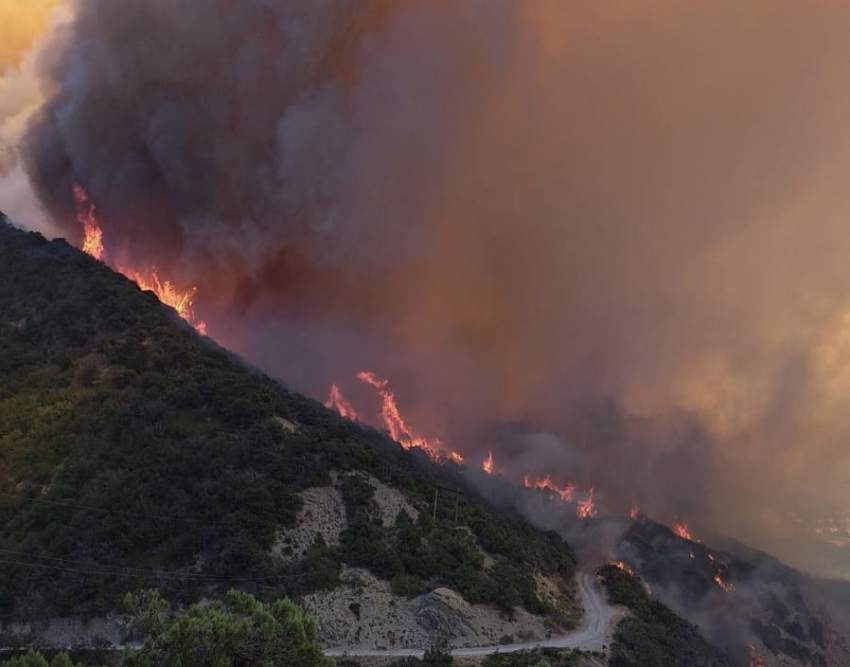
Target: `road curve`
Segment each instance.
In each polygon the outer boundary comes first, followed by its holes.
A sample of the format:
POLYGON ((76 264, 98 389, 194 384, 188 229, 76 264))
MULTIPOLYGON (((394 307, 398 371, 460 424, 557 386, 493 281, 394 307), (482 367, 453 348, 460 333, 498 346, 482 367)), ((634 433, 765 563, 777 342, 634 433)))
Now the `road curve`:
MULTIPOLYGON (((592 572, 582 571, 577 574, 578 588, 585 612, 584 618, 581 626, 573 632, 547 640, 508 644, 454 649, 449 652, 454 656, 480 656, 498 653, 508 653, 542 647, 569 648, 578 648, 584 650, 600 650, 607 643, 609 627, 616 610, 608 604, 601 592, 595 576, 592 572)), ((378 657, 382 656, 401 657, 413 656, 421 659, 424 655, 424 649, 394 649, 376 650, 354 649, 327 649, 325 655, 337 657, 345 656, 358 657, 378 657)))

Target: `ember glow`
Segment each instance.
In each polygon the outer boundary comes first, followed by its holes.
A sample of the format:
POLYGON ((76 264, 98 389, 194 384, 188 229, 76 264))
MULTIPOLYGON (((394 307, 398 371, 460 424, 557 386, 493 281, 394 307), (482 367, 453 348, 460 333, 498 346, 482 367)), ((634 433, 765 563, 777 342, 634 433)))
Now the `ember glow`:
POLYGON ((719 569, 715 574, 713 578, 714 582, 721 588, 728 593, 734 592, 735 588, 733 584, 725 582, 722 577, 722 573, 719 569))
POLYGON ((623 572, 633 577, 636 576, 635 571, 631 568, 626 565, 623 561, 618 561, 610 563, 623 572))
POLYGON ((767 667, 767 663, 761 656, 757 649, 753 645, 749 645, 749 667, 767 667))
POLYGON ((97 215, 95 206, 84 187, 75 183, 72 188, 76 217, 83 230, 83 238, 81 249, 95 259, 108 263, 115 270, 137 284, 141 290, 153 292, 163 304, 172 308, 187 322, 203 335, 206 335, 206 324, 194 316, 193 299, 197 289, 181 290, 175 287, 169 280, 160 278, 156 269, 152 268, 141 271, 115 263, 109 263, 103 243, 103 233, 97 215))

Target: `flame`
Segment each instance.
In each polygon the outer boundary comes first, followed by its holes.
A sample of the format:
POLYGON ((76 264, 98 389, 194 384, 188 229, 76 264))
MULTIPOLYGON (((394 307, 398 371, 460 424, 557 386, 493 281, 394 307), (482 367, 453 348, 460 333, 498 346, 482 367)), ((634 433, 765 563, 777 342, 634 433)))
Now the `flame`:
POLYGON ((728 593, 735 591, 735 586, 733 584, 725 582, 722 577, 722 571, 718 570, 713 578, 714 582, 724 590, 728 593))
POLYGON ((579 518, 586 519, 595 516, 596 512, 596 509, 594 501, 594 487, 591 486, 589 490, 588 495, 584 500, 579 501, 577 508, 577 515, 579 518))
POLYGON ((342 394, 336 384, 332 384, 329 397, 325 403, 325 407, 337 411, 343 417, 352 420, 359 420, 359 417, 351 404, 342 394))
POLYGON ((753 645, 749 645, 749 667, 767 667, 767 664, 753 645))
POLYGON ((492 475, 494 471, 494 460, 492 451, 488 451, 488 455, 485 459, 482 464, 482 469, 487 475, 492 475))
POLYGON ((633 503, 630 512, 630 517, 633 521, 638 519, 640 515, 640 511, 639 507, 637 503, 633 503))
POLYGON ((679 537, 686 540, 691 541, 695 541, 687 525, 681 522, 676 521, 672 527, 672 531, 679 537))
POLYGON ((575 491, 575 486, 569 482, 559 493, 562 500, 567 503, 572 502, 575 491))
POLYGON ((72 191, 75 207, 76 218, 83 227, 84 237, 81 249, 87 254, 100 261, 104 259, 105 253, 102 240, 103 236, 102 231, 96 216, 96 208, 85 189, 78 184, 72 184, 72 191))
POLYGON ((690 551, 689 554, 689 558, 691 559, 695 559, 695 555, 694 551, 690 551))
MULTIPOLYGON (((169 280, 161 278, 154 267, 141 272, 118 264, 111 264, 112 268, 137 284, 140 289, 153 292, 162 303, 172 308, 202 335, 206 335, 206 324, 195 317, 193 309, 193 299, 196 292, 195 287, 185 291, 178 290, 169 280)), ((106 261, 107 256, 103 243, 103 233, 97 217, 96 207, 84 187, 79 184, 73 184, 71 188, 74 201, 76 218, 83 228, 84 237, 81 250, 99 261, 106 261)))
POLYGON ((615 562, 611 562, 611 564, 618 568, 618 569, 632 577, 636 576, 635 571, 629 567, 622 561, 617 561, 615 562))
MULTIPOLYGON (((573 484, 568 482, 563 487, 554 482, 549 474, 542 478, 533 482, 528 474, 523 476, 523 486, 527 488, 531 488, 548 491, 556 495, 565 503, 572 503, 575 498, 576 488, 573 484)), ((586 519, 595 516, 597 512, 594 499, 594 488, 591 486, 586 497, 578 501, 576 509, 576 513, 579 518, 586 519)))

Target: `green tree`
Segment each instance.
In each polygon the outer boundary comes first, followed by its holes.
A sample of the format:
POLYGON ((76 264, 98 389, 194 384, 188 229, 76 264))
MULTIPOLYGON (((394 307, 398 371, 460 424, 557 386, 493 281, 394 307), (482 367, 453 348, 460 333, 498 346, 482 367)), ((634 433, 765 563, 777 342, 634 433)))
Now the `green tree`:
POLYGON ((31 649, 25 655, 12 658, 1 663, 2 667, 82 667, 73 662, 67 654, 63 652, 56 655, 53 659, 49 661, 40 653, 31 649))
POLYGON ((124 667, 157 667, 164 665, 193 667, 333 667, 333 660, 324 656, 316 639, 314 622, 306 616, 300 607, 285 599, 269 604, 262 603, 249 594, 232 590, 227 593, 227 603, 194 604, 182 615, 163 619, 161 615, 161 598, 151 590, 142 598, 136 597, 133 614, 142 620, 142 628, 160 628, 156 634, 147 635, 140 649, 124 649, 124 667), (150 608, 145 608, 144 600, 151 602, 150 608))

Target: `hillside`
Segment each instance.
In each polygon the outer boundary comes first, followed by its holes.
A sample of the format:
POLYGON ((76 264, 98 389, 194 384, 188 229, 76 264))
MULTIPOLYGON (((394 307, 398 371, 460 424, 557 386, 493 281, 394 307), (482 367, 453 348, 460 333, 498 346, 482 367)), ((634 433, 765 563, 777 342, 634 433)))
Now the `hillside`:
MULTIPOLYGON (((557 531, 537 530, 520 517, 520 498, 540 500, 541 493, 521 490, 497 511, 467 483, 465 471, 453 465, 438 466, 418 450, 404 450, 383 433, 343 418, 312 400, 291 392, 202 336, 149 293, 63 241, 50 241, 2 222, 0 232, 0 647, 37 641, 55 645, 126 641, 129 636, 120 619, 125 593, 153 587, 183 609, 203 598, 221 598, 234 586, 263 600, 294 597, 316 621, 319 641, 338 652, 389 648, 418 650, 438 640, 457 647, 529 642, 576 628, 582 615, 575 584, 576 557, 557 531)), ((701 594, 714 593, 713 571, 676 570, 677 560, 703 547, 680 541, 663 526, 640 520, 627 534, 618 557, 631 559, 653 591, 651 600, 611 568, 602 569, 613 602, 630 608, 613 635, 612 665, 639 664, 650 655, 667 665, 732 665, 716 649, 740 655, 689 614, 692 607, 664 594, 669 584, 696 581, 701 594), (690 622, 677 617, 658 597, 690 622)), ((821 664, 820 656, 840 654, 806 642, 794 664, 821 664)), ((754 566, 730 560, 724 571, 741 582, 754 566)))
POLYGON ((825 589, 819 582, 783 564, 770 556, 727 540, 718 540, 727 550, 719 550, 698 541, 681 538, 665 526, 644 518, 632 526, 618 547, 617 555, 650 589, 654 598, 667 604, 680 615, 701 628, 701 632, 709 641, 729 654, 742 656, 753 649, 771 665, 811 665, 815 667, 845 667, 850 665, 850 617, 830 601, 828 594, 833 585, 825 589))
MULTIPOLYGON (((576 560, 558 534, 538 532, 520 519, 496 513, 467 490, 456 505, 450 493, 433 509, 435 486, 462 489, 462 474, 454 467, 438 467, 416 452, 407 452, 375 430, 342 419, 314 401, 288 391, 196 333, 151 294, 60 240, 52 242, 2 223, 0 231, 0 621, 103 616, 120 609, 125 591, 156 585, 171 600, 185 604, 205 596, 219 596, 233 584, 266 599, 288 596, 329 607, 324 640, 354 640, 336 625, 356 631, 361 611, 345 603, 345 618, 333 620, 340 604, 320 596, 347 581, 369 582, 388 604, 445 587, 471 604, 486 604, 520 618, 535 615, 524 627, 526 632, 573 627, 579 614, 571 584, 576 560)), ((505 632, 496 612, 490 630, 495 642, 505 632)), ((435 632, 447 626, 436 611, 429 627, 435 632)), ((470 628, 468 641, 488 632, 470 628)))

